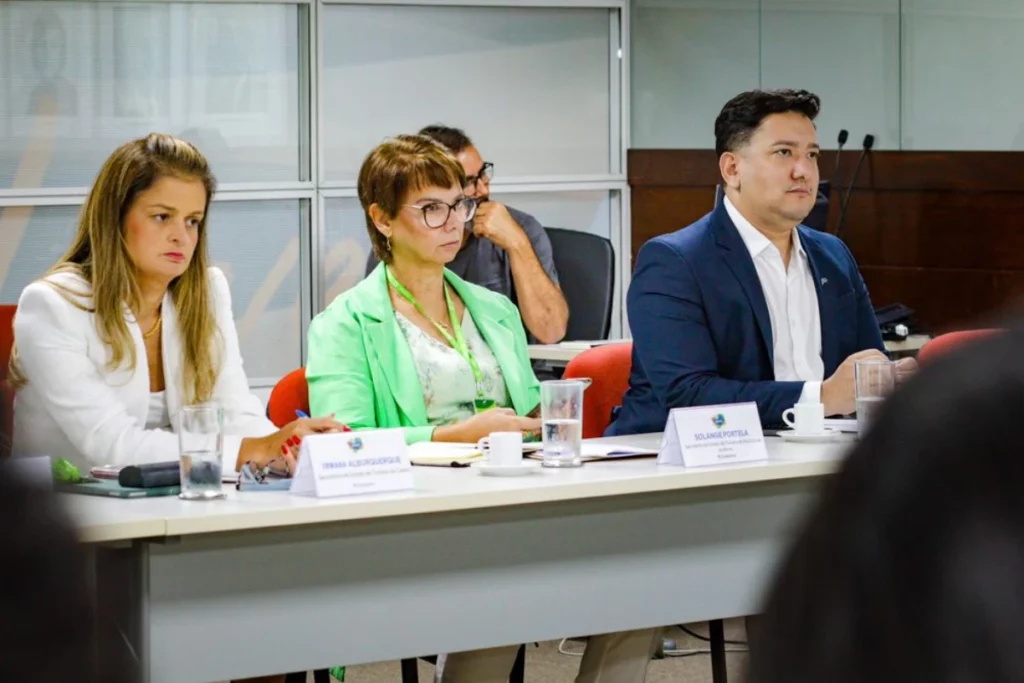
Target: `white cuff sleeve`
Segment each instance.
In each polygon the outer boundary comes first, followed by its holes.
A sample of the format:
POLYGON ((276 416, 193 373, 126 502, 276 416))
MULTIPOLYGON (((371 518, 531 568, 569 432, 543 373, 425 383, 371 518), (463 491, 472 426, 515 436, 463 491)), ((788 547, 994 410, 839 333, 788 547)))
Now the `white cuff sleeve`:
POLYGON ((822 382, 818 381, 809 381, 804 383, 803 389, 797 403, 820 403, 822 382))

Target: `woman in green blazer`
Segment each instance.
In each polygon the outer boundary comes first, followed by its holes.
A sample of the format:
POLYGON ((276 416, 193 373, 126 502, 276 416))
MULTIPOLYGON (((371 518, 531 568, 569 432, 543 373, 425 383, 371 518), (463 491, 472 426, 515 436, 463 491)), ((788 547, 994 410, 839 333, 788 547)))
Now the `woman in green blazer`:
MULTIPOLYGON (((475 213, 475 201, 464 196, 464 170, 444 148, 424 136, 400 136, 377 147, 363 163, 357 189, 366 215, 370 239, 382 263, 363 282, 340 296, 313 321, 309 332, 307 369, 311 410, 314 415, 330 415, 355 429, 403 427, 409 443, 427 440, 473 442, 496 431, 536 431, 540 420, 527 416, 539 403, 539 385, 531 369, 525 334, 517 308, 506 297, 464 281, 445 268, 463 245, 465 226, 475 213)), ((658 640, 659 628, 591 636, 576 683, 641 683, 658 640)), ((449 654, 444 667, 442 683, 506 683, 518 649, 517 645, 449 654)))
POLYGON ((475 213, 475 201, 464 196, 462 167, 440 145, 419 136, 403 136, 382 144, 367 157, 360 172, 358 193, 366 214, 369 237, 382 263, 361 283, 338 297, 310 324, 306 370, 312 415, 330 415, 354 429, 403 427, 408 443, 430 440, 472 442, 495 431, 535 431, 540 427, 537 417, 524 417, 539 404, 539 384, 532 371, 524 329, 516 306, 506 297, 465 281, 444 268, 462 247, 466 224, 475 213))

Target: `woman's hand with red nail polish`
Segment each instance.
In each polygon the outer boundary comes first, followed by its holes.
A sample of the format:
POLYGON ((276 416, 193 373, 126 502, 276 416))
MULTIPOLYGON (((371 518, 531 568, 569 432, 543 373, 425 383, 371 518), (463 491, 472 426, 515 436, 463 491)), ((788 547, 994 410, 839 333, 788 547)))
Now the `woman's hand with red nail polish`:
POLYGON ((243 440, 242 449, 239 454, 239 462, 255 461, 259 466, 264 466, 270 461, 284 456, 286 460, 297 461, 303 437, 312 434, 350 431, 345 425, 332 418, 301 418, 286 425, 277 432, 262 438, 248 438, 243 440))

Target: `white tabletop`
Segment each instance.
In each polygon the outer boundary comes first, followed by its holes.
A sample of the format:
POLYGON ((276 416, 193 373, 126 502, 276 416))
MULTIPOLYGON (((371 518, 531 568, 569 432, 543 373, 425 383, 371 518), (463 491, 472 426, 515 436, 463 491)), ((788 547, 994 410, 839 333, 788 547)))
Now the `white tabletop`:
MULTIPOLYGON (((539 344, 529 345, 528 352, 531 359, 567 363, 584 351, 600 342, 563 342, 554 344, 539 344)), ((628 341, 623 339, 603 343, 617 343, 628 341)))
MULTIPOLYGON (((594 346, 631 341, 627 339, 596 342, 577 341, 545 345, 536 344, 528 347, 530 359, 567 363, 584 351, 594 346)), ((932 338, 927 335, 912 335, 903 341, 884 341, 887 352, 903 355, 916 353, 932 338)))
POLYGON ((103 498, 81 495, 62 494, 59 497, 77 524, 80 538, 87 542, 107 542, 166 536, 166 518, 152 505, 139 506, 134 504, 144 500, 169 503, 176 498, 123 499, 103 498))
MULTIPOLYGON (((554 502, 672 490, 678 490, 820 476, 831 473, 852 439, 826 446, 786 443, 777 438, 767 438, 769 462, 693 469, 657 465, 654 457, 587 464, 580 468, 555 470, 540 469, 525 477, 495 478, 482 476, 473 468, 414 468, 416 490, 401 493, 327 499, 293 496, 285 492, 238 492, 226 485, 227 499, 215 501, 182 501, 174 497, 130 499, 113 499, 74 495, 62 495, 86 542, 100 542, 242 530, 554 502)), ((595 440, 657 449, 662 435, 652 434, 595 440)))

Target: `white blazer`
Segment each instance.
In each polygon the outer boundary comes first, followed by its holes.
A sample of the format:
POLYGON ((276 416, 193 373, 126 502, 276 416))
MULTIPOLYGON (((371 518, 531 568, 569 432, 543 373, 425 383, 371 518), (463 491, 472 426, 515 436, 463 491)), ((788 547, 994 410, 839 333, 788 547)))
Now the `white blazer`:
MULTIPOLYGON (((179 459, 178 429, 183 393, 183 359, 175 309, 169 292, 162 305, 162 355, 166 388, 164 393, 173 430, 145 429, 150 397, 148 368, 141 329, 130 312, 125 313, 138 358, 134 372, 125 366, 110 372, 106 366, 110 351, 97 334, 94 314, 80 309, 68 301, 44 279, 28 285, 20 296, 14 327, 20 367, 28 382, 16 392, 14 414, 14 454, 48 456, 67 459, 81 469, 104 465, 126 465, 179 459)), ((217 327, 222 337, 221 365, 212 400, 224 407, 224 466, 233 471, 242 437, 262 437, 277 430, 266 417, 261 401, 250 392, 240 353, 227 280, 219 268, 208 269, 217 327)), ((89 285, 76 275, 60 273, 48 277, 77 291, 89 292, 89 285)))

